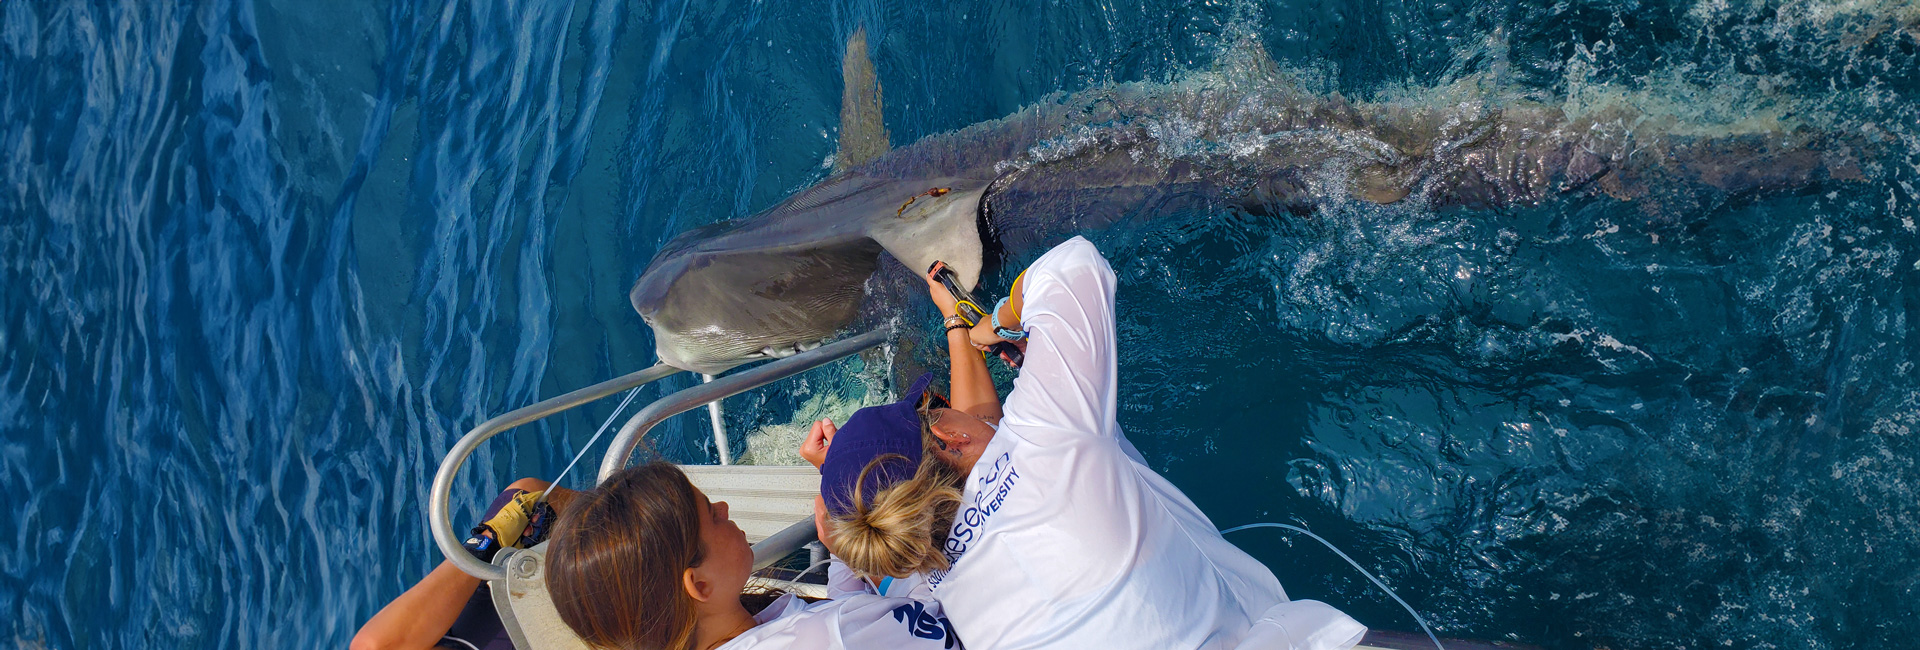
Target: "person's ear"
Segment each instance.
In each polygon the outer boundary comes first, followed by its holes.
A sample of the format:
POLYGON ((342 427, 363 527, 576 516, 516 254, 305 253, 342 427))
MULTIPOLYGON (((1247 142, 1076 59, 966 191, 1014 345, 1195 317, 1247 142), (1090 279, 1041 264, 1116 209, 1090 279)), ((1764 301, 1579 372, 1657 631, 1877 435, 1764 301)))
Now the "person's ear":
POLYGON ((688 568, 683 571, 683 587, 689 596, 698 602, 705 603, 713 596, 713 585, 697 572, 695 568, 688 568))
POLYGON ((929 425, 929 430, 940 442, 944 443, 943 448, 950 451, 960 448, 965 441, 955 432, 944 429, 943 425, 939 424, 929 425))

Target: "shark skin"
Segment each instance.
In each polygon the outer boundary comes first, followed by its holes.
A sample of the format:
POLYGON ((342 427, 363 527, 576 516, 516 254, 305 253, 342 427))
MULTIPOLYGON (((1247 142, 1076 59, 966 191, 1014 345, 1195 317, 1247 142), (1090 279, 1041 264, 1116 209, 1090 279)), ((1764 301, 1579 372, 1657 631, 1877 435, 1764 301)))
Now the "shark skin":
MULTIPOLYGON (((1231 70, 1193 73, 1179 83, 1122 83, 1054 96, 1006 117, 929 137, 854 165, 750 218, 686 232, 659 253, 631 291, 632 304, 653 329, 660 361, 706 374, 811 348, 856 320, 884 251, 917 274, 937 259, 948 262, 971 289, 994 251, 1015 257, 1118 222, 1202 208, 1307 215, 1326 200, 1416 201, 1429 209, 1481 209, 1531 205, 1560 195, 1602 196, 1635 203, 1653 220, 1669 220, 1742 197, 1865 179, 1875 142, 1798 127, 1703 127, 1619 107, 1574 114, 1560 107, 1521 100, 1495 100, 1463 83, 1411 92, 1394 101, 1367 103, 1308 93, 1285 81, 1256 42, 1222 59, 1244 62, 1231 70)), ((848 80, 874 92, 865 109, 841 133, 865 139, 858 149, 871 155, 879 88, 864 60, 864 32, 849 40, 848 80)))

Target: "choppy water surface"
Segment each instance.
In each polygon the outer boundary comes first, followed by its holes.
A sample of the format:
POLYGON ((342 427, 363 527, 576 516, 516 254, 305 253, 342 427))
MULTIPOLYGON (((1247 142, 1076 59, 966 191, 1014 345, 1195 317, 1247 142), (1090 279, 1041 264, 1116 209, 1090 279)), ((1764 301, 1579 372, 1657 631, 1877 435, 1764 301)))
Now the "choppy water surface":
MULTIPOLYGON (((1920 634, 1920 353, 1916 181, 1920 176, 1920 8, 1901 2, 1708 0, 1529 3, 951 3, 580 2, 0 3, 0 487, 16 505, 0 564, 0 637, 26 648, 341 646, 367 616, 438 562, 421 506, 433 468, 457 436, 491 414, 653 363, 650 338, 623 294, 661 243, 687 228, 758 211, 826 174, 838 120, 840 42, 859 23, 869 26, 895 144, 1004 115, 1056 92, 1124 81, 1173 81, 1211 67, 1231 35, 1252 31, 1300 84, 1362 100, 1408 96, 1407 88, 1458 86, 1465 102, 1524 98, 1576 111, 1630 105, 1680 131, 1777 122, 1889 142, 1867 179, 1653 218, 1633 203, 1583 197, 1499 212, 1367 204, 1330 192, 1313 215, 1182 214, 1091 233, 1122 275, 1123 423, 1144 453, 1222 526, 1265 520, 1300 522, 1346 546, 1452 636, 1515 640, 1551 647, 1904 647, 1920 634)), ((1411 621, 1326 552, 1268 530, 1234 538, 1276 569, 1294 595, 1332 601, 1376 627, 1412 629, 1411 621)), ((493 442, 461 480, 469 512, 514 475, 554 476, 611 408, 609 403, 493 442)), ((834 408, 884 380, 878 364, 851 364, 730 402, 731 427, 741 432, 834 408)), ((687 416, 664 427, 661 452, 687 462, 709 458, 705 420, 687 416)))

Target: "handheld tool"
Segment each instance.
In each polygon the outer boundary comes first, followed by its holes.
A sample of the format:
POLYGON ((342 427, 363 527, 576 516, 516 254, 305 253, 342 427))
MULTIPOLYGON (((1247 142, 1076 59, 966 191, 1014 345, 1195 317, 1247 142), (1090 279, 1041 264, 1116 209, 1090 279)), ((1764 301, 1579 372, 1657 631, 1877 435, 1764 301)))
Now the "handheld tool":
MULTIPOLYGON (((956 274, 942 262, 936 260, 927 272, 943 285, 956 302, 958 316, 971 327, 983 322, 991 322, 993 318, 968 291, 962 287, 956 274)), ((989 352, 998 354, 1010 367, 1019 368, 1024 361, 1024 355, 1016 345, 1003 341, 990 347, 989 352)))

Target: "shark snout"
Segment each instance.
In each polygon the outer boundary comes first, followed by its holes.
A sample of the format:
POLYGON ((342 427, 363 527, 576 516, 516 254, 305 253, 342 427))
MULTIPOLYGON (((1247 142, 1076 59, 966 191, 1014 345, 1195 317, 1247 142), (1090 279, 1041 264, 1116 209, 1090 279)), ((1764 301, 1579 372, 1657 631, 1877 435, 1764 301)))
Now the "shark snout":
POLYGON ((684 245, 670 245, 645 272, 629 294, 633 304, 653 332, 659 361, 676 367, 711 374, 757 359, 784 357, 819 345, 852 322, 865 295, 865 283, 877 268, 882 247, 863 236, 827 237, 809 240, 766 229, 743 229, 684 245))

